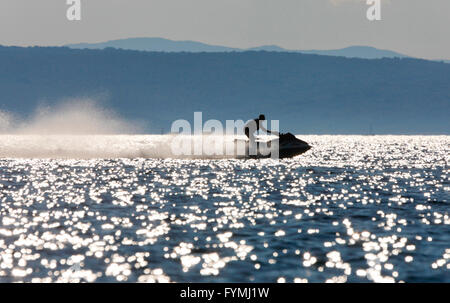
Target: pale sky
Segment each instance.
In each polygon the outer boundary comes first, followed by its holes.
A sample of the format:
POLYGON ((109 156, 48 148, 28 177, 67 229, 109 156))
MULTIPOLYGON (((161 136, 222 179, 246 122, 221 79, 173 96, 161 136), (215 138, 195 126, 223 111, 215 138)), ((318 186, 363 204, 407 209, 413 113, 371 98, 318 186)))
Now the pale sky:
POLYGON ((369 22, 366 17, 366 12, 369 7, 364 0, 81 0, 82 8, 82 21, 68 21, 66 17, 67 4, 65 0, 0 0, 0 44, 25 46, 36 45, 46 46, 85 42, 102 42, 115 39, 134 37, 160 37, 176 40, 192 40, 211 44, 243 48, 271 44, 275 44, 288 49, 335 49, 355 45, 364 45, 396 51, 411 56, 430 59, 450 59, 450 0, 382 0, 381 21, 369 22))

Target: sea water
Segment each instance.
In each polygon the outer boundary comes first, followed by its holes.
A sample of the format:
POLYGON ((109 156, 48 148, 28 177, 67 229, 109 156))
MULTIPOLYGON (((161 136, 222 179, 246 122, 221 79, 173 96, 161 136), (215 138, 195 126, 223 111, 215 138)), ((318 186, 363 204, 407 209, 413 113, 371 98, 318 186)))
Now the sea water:
POLYGON ((164 154, 153 136, 60 137, 0 136, 0 282, 115 282, 390 282, 450 282, 450 185, 449 180, 450 136, 299 136, 314 147, 305 154, 290 160, 172 159, 164 154))

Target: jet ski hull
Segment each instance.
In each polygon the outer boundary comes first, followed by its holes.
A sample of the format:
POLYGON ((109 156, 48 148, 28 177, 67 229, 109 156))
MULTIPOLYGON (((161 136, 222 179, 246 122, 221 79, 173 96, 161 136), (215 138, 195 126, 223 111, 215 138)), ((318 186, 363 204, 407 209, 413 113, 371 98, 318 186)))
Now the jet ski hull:
MULTIPOLYGON (((272 140, 268 142, 267 147, 270 149, 273 144, 277 144, 279 147, 278 154, 278 158, 283 159, 288 158, 292 158, 300 155, 306 152, 312 148, 308 143, 297 138, 293 135, 289 133, 285 134, 280 134, 279 138, 272 140)), ((252 155, 248 155, 248 154, 243 157, 239 157, 237 158, 253 159, 257 159, 270 158, 273 156, 269 153, 262 153, 264 154, 252 155)))

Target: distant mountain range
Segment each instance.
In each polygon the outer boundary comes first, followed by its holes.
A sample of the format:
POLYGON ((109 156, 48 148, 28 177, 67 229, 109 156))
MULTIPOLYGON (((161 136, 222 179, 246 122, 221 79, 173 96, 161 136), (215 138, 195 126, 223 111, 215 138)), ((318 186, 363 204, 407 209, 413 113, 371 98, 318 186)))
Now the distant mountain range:
POLYGON ((290 50, 274 45, 268 45, 244 49, 213 45, 192 41, 177 41, 161 38, 130 38, 98 43, 91 43, 71 44, 66 46, 75 49, 97 49, 114 48, 128 50, 167 52, 231 52, 254 51, 285 52, 290 52, 334 56, 338 56, 350 58, 381 59, 379 58, 404 58, 408 56, 393 51, 377 49, 373 47, 363 46, 353 46, 341 49, 331 50, 290 50))
POLYGON ((280 120, 280 130, 301 134, 450 134, 450 64, 410 58, 388 58, 371 60, 282 52, 205 52, 201 53, 185 52, 145 52, 108 48, 103 50, 73 49, 65 47, 0 47, 0 112, 16 113, 20 116, 31 115, 39 104, 53 106, 68 98, 87 97, 103 97, 105 107, 110 108, 126 119, 145 121, 147 132, 158 133, 169 130, 172 122, 177 119, 192 120, 194 111, 202 111, 204 120, 251 119, 263 112, 270 119, 280 120))

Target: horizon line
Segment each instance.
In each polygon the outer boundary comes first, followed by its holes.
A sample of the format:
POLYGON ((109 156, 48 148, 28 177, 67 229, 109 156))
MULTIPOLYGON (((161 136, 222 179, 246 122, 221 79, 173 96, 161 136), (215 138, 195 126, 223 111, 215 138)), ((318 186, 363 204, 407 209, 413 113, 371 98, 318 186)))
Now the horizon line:
MULTIPOLYGON (((286 48, 277 44, 268 43, 266 44, 262 44, 245 48, 218 44, 214 44, 197 40, 191 40, 187 39, 179 40, 175 40, 171 38, 166 38, 158 36, 129 36, 131 37, 126 37, 103 40, 97 40, 94 42, 74 42, 59 44, 25 44, 21 45, 5 44, 0 44, 0 46, 15 47, 67 47, 71 48, 71 46, 82 44, 98 44, 111 42, 124 40, 139 39, 160 39, 173 42, 186 42, 197 43, 213 47, 220 47, 232 49, 236 51, 251 51, 256 48, 272 46, 283 49, 277 52, 299 52, 322 51, 336 51, 343 50, 354 47, 371 48, 381 51, 387 51, 396 53, 403 56, 415 59, 420 59, 432 61, 450 61, 450 58, 433 58, 417 57, 404 52, 392 49, 382 48, 376 46, 370 45, 356 44, 333 48, 320 48, 298 49, 294 49, 286 48)), ((182 51, 170 51, 173 52, 184 52, 182 51)), ((115 49, 121 49, 120 47, 115 49)))

